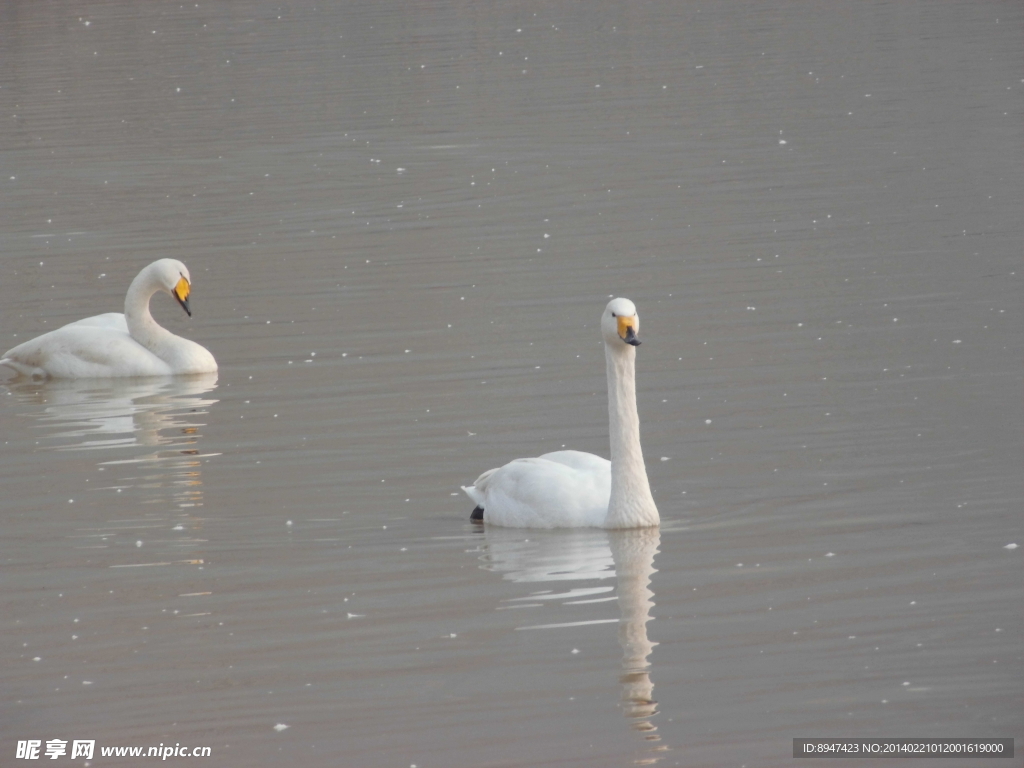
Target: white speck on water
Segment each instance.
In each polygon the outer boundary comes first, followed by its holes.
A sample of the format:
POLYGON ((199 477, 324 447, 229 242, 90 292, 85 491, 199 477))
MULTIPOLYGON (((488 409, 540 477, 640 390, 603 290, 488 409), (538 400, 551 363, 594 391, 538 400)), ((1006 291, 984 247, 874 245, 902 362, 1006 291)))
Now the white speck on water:
POLYGON ((659 459, 663 462, 669 461, 671 457, 663 456, 659 459))
POLYGON ((712 420, 710 419, 706 419, 705 422, 705 424, 711 424, 712 422, 712 420))
POLYGON ((282 723, 278 723, 273 727, 275 731, 280 732, 291 727, 286 724, 282 723))
POLYGON ((293 526, 293 521, 291 520, 287 520, 286 522, 286 526, 293 526))
POLYGON ((576 648, 573 648, 571 652, 573 654, 579 654, 580 652, 580 650, 576 648))
POLYGON ((141 540, 137 540, 135 544, 137 548, 138 547, 142 547, 143 545, 143 541, 141 540))
POLYGON ((825 557, 834 557, 835 555, 835 553, 833 552, 829 552, 825 554, 825 557))
POLYGON ((1009 550, 1013 550, 1018 548, 1018 544, 1016 543, 1010 543, 1006 545, 1005 544, 1004 548, 1009 550))

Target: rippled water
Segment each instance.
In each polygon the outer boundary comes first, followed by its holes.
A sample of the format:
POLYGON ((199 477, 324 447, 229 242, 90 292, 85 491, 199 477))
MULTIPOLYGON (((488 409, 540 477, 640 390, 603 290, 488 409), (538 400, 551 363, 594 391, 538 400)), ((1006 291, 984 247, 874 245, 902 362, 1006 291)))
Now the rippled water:
POLYGON ((954 736, 1024 737, 1021 565, 1024 437, 1020 198, 1024 189, 1020 4, 507 3, 142 5, 111 0, 80 7, 10 1, 0 11, 0 350, 82 316, 119 309, 130 278, 152 259, 182 258, 194 277, 191 321, 169 299, 154 298, 157 319, 215 353, 219 376, 164 381, 0 382, 1 621, 0 763, 25 739, 96 739, 98 745, 210 745, 215 765, 485 766, 790 765, 793 737, 954 736), (460 485, 508 459, 565 447, 608 454, 603 355, 596 322, 609 294, 633 298, 643 319, 637 381, 644 451, 663 522, 660 532, 518 531, 473 527, 460 485))

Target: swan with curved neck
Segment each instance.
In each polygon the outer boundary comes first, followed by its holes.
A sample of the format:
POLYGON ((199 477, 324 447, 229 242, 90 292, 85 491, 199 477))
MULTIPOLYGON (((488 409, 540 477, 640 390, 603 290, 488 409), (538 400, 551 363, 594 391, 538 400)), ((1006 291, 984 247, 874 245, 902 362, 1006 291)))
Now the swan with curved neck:
POLYGON ((635 363, 639 324, 635 305, 627 299, 615 298, 607 305, 600 321, 605 344, 611 462, 592 454, 571 450, 548 453, 536 458, 518 459, 482 474, 473 485, 462 488, 477 505, 471 518, 489 524, 511 527, 542 528, 593 527, 616 529, 657 526, 660 520, 650 489, 640 443, 635 383, 635 363))
POLYGON ((145 267, 130 284, 125 301, 125 314, 109 313, 86 318, 69 324, 16 346, 3 355, 0 362, 21 374, 38 378, 76 379, 81 378, 136 377, 216 372, 217 364, 211 353, 199 344, 171 333, 154 320, 149 309, 150 298, 156 293, 163 292, 172 295, 191 317, 189 298, 191 287, 189 272, 182 262, 172 259, 161 259, 145 267))

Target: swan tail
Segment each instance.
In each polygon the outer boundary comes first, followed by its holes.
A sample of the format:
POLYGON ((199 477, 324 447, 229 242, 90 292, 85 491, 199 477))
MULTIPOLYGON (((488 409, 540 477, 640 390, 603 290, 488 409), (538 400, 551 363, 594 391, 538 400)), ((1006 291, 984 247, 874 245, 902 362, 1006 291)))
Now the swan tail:
POLYGON ((9 370, 13 370, 17 374, 37 378, 45 378, 45 371, 32 365, 27 365, 9 357, 0 358, 0 366, 4 366, 9 370))
POLYGON ((471 486, 462 486, 462 490, 473 500, 476 505, 470 516, 470 521, 483 522, 485 505, 485 495, 480 485, 480 479, 476 484, 471 486))
POLYGON ((483 508, 484 504, 484 495, 480 489, 474 485, 469 486, 461 486, 462 489, 466 494, 479 508, 483 508))
MULTIPOLYGON (((492 475, 498 471, 500 467, 485 471, 477 478, 471 486, 461 486, 462 490, 470 497, 481 511, 486 507, 485 500, 487 488, 489 482, 492 475)), ((474 510, 474 515, 476 514, 476 510, 474 510)))

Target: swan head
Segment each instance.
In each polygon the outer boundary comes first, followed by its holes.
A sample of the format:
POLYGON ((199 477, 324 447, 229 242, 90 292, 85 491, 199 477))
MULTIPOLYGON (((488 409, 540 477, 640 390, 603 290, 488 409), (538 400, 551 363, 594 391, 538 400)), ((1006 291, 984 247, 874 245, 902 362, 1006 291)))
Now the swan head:
POLYGON ((639 329, 639 320, 635 306, 632 301, 624 298, 615 298, 609 302, 604 311, 601 322, 602 330, 606 343, 614 348, 621 344, 625 344, 635 347, 641 343, 638 337, 639 329))
POLYGON ((183 263, 174 259, 161 259, 150 265, 151 277, 155 282, 157 288, 170 294, 182 307, 191 318, 191 313, 189 301, 191 288, 189 271, 183 263))

